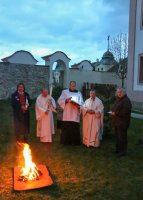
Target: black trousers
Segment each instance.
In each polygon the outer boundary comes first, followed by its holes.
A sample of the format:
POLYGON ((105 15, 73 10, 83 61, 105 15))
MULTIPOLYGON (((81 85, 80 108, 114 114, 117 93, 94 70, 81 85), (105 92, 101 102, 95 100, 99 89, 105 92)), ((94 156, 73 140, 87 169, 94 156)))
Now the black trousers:
POLYGON ((30 128, 29 120, 30 120, 29 112, 22 113, 24 112, 21 111, 18 111, 14 112, 14 128, 16 139, 16 140, 20 142, 20 141, 23 142, 27 142, 30 128))
POLYGON ((124 129, 119 127, 115 127, 115 131, 116 141, 116 152, 123 154, 126 154, 127 150, 127 129, 124 129))
POLYGON ((60 141, 61 144, 70 145, 80 145, 80 123, 68 121, 63 121, 62 124, 62 129, 60 141))

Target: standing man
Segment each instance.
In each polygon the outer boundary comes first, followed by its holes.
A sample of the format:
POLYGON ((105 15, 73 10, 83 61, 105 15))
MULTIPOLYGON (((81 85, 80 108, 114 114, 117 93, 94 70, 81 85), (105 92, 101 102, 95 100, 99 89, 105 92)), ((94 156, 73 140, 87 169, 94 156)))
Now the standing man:
POLYGON ((40 141, 43 142, 47 142, 51 143, 52 141, 52 134, 55 134, 54 126, 53 113, 54 112, 56 111, 56 104, 54 99, 48 94, 48 90, 43 88, 41 94, 37 97, 36 104, 36 111, 37 129, 37 136, 40 137, 40 141))
POLYGON ((96 92, 95 90, 91 90, 90 93, 90 98, 86 100, 83 106, 82 112, 83 116, 83 144, 87 146, 87 147, 91 146, 92 147, 99 147, 100 145, 100 140, 102 139, 103 125, 103 113, 104 107, 101 100, 96 96, 96 92))
POLYGON ((125 90, 122 88, 118 88, 117 91, 117 99, 112 109, 111 115, 112 117, 112 123, 115 129, 116 141, 116 148, 115 153, 117 153, 117 156, 120 157, 126 155, 127 151, 127 129, 129 128, 131 113, 131 109, 132 107, 130 99, 129 99, 125 93, 125 90))
POLYGON ((28 138, 30 126, 30 120, 29 107, 31 104, 30 97, 29 99, 29 95, 26 91, 25 93, 25 87, 23 83, 19 83, 17 86, 17 90, 12 94, 11 101, 12 106, 13 110, 14 120, 14 127, 15 131, 16 139, 18 142, 28 142, 28 138))
POLYGON ((80 143, 80 108, 83 103, 83 99, 81 93, 77 90, 76 89, 76 83, 75 81, 71 81, 69 85, 69 89, 67 89, 63 90, 61 95, 58 100, 58 103, 63 110, 63 118, 62 127, 61 140, 60 140, 62 144, 69 145, 79 145, 80 143))

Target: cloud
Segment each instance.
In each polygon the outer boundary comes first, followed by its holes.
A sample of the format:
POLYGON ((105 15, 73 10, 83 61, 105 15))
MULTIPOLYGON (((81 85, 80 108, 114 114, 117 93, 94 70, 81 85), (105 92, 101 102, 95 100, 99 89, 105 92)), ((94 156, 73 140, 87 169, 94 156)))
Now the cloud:
POLYGON ((102 56, 102 52, 106 51, 107 47, 107 35, 115 36, 117 34, 121 32, 127 32, 128 28, 129 0, 124 1, 124 0, 117 1, 113 0, 80 0, 76 1, 70 0, 34 0, 6 0, 2 0, 0 10, 2 14, 0 20, 0 56, 5 54, 3 52, 11 52, 13 53, 18 50, 24 49, 31 52, 36 56, 45 56, 41 54, 50 54, 58 50, 63 51, 69 55, 70 55, 73 60, 72 62, 77 62, 83 59, 88 59, 95 61, 97 57, 102 56))

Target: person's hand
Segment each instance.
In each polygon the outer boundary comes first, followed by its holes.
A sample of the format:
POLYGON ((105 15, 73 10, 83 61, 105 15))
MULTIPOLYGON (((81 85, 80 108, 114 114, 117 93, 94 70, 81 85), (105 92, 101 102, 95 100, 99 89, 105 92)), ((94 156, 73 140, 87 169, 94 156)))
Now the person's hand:
POLYGON ((71 96, 70 98, 68 98, 66 99, 66 103, 70 103, 72 98, 71 96))
POLYGON ((79 109, 80 107, 80 105, 72 101, 71 100, 72 105, 73 105, 77 108, 79 109))
POLYGON ((112 112, 111 115, 114 116, 115 116, 115 112, 112 112))
POLYGON ((28 107, 27 107, 23 105, 22 104, 21 108, 23 112, 27 111, 28 109, 28 107))
POLYGON ((51 105, 52 103, 52 99, 50 97, 48 100, 48 105, 51 105))

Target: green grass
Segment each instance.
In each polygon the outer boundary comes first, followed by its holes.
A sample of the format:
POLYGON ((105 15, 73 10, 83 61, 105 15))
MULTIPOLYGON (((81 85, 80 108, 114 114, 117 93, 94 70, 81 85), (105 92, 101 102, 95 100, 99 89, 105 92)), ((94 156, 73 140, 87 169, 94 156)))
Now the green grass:
POLYGON ((33 159, 36 164, 45 164, 49 169, 54 182, 53 186, 41 189, 18 192, 13 191, 13 168, 20 163, 20 156, 21 152, 16 148, 13 132, 12 110, 8 101, 0 101, 0 200, 35 200, 39 199, 44 200, 105 200, 141 200, 143 197, 143 146, 137 144, 138 140, 143 137, 143 120, 132 119, 130 128, 128 132, 128 155, 119 159, 113 154, 115 143, 115 139, 113 133, 109 135, 104 136, 102 144, 100 149, 96 149, 86 148, 82 146, 64 146, 59 144, 59 138, 57 134, 53 136, 53 143, 49 145, 42 144, 36 136, 36 125, 34 109, 34 102, 31 109, 31 123, 30 144, 32 151, 33 159))

